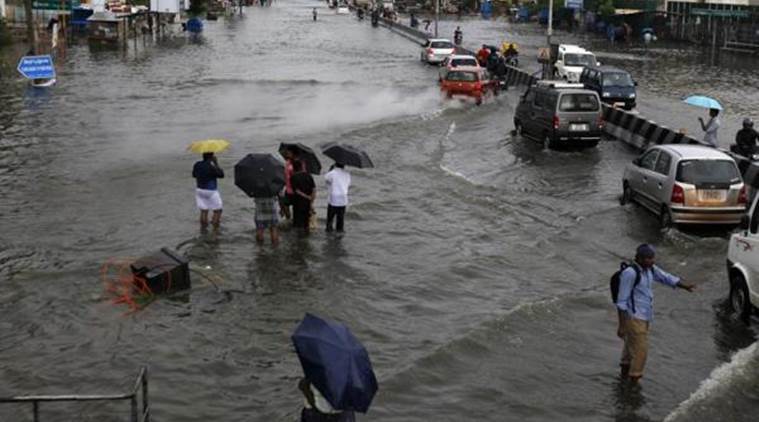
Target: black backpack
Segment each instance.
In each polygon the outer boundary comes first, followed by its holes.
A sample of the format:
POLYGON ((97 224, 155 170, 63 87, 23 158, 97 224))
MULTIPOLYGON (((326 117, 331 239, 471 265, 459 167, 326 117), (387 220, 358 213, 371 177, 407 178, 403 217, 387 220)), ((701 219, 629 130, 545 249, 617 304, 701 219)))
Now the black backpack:
POLYGON ((614 273, 611 277, 610 282, 610 288, 612 300, 612 303, 616 304, 618 297, 620 282, 621 273, 629 267, 633 268, 636 274, 634 283, 631 290, 631 297, 632 313, 635 314, 635 306, 634 297, 633 293, 636 286, 639 284, 641 276, 639 269, 636 265, 629 264, 625 262, 620 262, 620 269, 614 273))

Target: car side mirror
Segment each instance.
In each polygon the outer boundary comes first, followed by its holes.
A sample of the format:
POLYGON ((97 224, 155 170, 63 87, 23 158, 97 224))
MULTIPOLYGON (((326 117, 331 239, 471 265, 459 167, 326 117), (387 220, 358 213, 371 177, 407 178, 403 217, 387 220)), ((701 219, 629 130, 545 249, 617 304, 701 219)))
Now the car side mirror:
POLYGON ((750 220, 749 216, 744 214, 741 219, 739 224, 739 228, 742 230, 748 230, 750 225, 750 220))

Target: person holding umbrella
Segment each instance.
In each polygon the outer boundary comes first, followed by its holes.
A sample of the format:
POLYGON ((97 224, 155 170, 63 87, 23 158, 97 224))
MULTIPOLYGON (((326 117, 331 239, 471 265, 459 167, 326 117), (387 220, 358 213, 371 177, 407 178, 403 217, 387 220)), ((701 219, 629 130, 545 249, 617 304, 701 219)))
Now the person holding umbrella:
POLYGON ((351 182, 351 176, 349 172, 344 169, 344 164, 336 162, 326 174, 324 178, 327 184, 329 193, 328 198, 328 202, 326 232, 333 232, 333 220, 336 220, 336 229, 338 233, 344 232, 344 217, 348 201, 348 192, 351 182))
POLYGON ((306 170, 303 164, 299 159, 292 162, 294 174, 291 177, 291 184, 294 194, 292 198, 293 214, 293 227, 303 229, 306 235, 309 234, 310 229, 309 224, 310 217, 312 210, 312 205, 316 197, 315 183, 313 178, 306 170))
POLYGON ((299 383, 299 387, 305 398, 305 404, 301 416, 301 422, 355 422, 355 412, 366 413, 378 389, 378 385, 367 350, 344 324, 324 319, 307 313, 296 329, 291 338, 304 373, 304 378, 299 383))
POLYGON ((200 223, 202 228, 208 226, 208 211, 213 210, 212 224, 215 228, 219 228, 222 211, 222 200, 218 190, 217 178, 224 178, 224 173, 218 164, 217 158, 214 153, 222 151, 229 146, 229 142, 221 139, 213 139, 209 140, 193 142, 189 148, 190 151, 202 154, 202 160, 195 163, 193 168, 192 175, 196 180, 196 204, 200 211, 200 223))
POLYGON ((359 168, 369 168, 374 166, 371 160, 365 152, 348 145, 333 143, 328 143, 322 149, 323 153, 334 160, 336 162, 325 176, 325 180, 329 190, 326 232, 332 232, 333 228, 332 224, 334 219, 337 219, 336 228, 337 232, 344 232, 344 216, 348 202, 348 191, 351 184, 351 175, 343 168, 347 165, 359 168))
POLYGON ((274 246, 278 245, 279 235, 278 231, 279 215, 278 199, 285 185, 285 172, 283 164, 271 154, 248 154, 235 165, 234 169, 235 185, 248 195, 254 199, 255 209, 256 241, 261 245, 264 240, 264 232, 269 229, 271 240, 274 246))
POLYGON ((717 133, 720 126, 720 121, 718 117, 719 113, 719 109, 713 108, 709 112, 710 119, 706 124, 701 117, 698 117, 698 120, 704 133, 703 141, 710 146, 716 148, 718 145, 718 140, 717 133))

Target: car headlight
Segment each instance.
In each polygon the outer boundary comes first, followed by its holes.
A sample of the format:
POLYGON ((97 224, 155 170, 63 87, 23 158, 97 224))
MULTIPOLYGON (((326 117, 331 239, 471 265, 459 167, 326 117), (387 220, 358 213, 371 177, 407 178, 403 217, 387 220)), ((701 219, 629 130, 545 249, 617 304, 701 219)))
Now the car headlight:
POLYGON ((634 93, 632 93, 628 95, 628 98, 635 98, 636 96, 636 94, 634 93))
POLYGON ((602 97, 611 97, 611 94, 607 92, 603 92, 605 93, 602 93, 602 97))

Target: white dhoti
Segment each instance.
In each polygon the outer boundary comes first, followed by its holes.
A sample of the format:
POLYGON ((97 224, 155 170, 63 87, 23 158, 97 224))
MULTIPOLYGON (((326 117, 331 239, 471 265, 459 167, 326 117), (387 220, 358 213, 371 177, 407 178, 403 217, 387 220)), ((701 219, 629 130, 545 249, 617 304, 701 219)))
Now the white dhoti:
POLYGON ((201 210, 222 210, 222 200, 218 190, 208 190, 196 188, 196 201, 197 207, 201 210))

